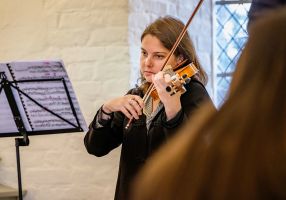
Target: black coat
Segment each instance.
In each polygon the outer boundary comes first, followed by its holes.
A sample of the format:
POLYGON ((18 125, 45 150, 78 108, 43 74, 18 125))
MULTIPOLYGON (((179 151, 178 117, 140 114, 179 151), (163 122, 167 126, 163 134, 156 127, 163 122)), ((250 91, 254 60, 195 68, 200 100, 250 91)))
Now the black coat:
MULTIPOLYGON (((181 96, 181 101, 182 109, 174 118, 167 122, 166 119, 166 115, 163 107, 152 121, 152 122, 148 131, 146 127, 146 116, 142 114, 138 120, 134 120, 131 126, 128 130, 124 128, 128 121, 128 119, 120 112, 114 113, 114 117, 103 128, 95 128, 95 120, 100 111, 98 111, 92 123, 90 124, 89 129, 84 139, 84 141, 86 148, 89 153, 99 157, 107 154, 112 150, 122 144, 120 163, 115 198, 117 200, 127 200, 129 193, 129 185, 138 171, 144 164, 147 158, 172 135, 173 135, 182 123, 184 121, 189 118, 193 111, 198 108, 203 101, 211 101, 209 96, 204 86, 199 82, 193 79, 186 87, 187 91, 181 96)), ((134 93, 133 89, 128 93, 134 93)))

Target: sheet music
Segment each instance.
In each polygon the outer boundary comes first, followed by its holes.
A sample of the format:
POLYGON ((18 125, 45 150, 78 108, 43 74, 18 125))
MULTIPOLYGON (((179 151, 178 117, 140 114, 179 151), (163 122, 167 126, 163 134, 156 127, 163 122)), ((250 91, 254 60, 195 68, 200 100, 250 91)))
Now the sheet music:
MULTIPOLYGON (((0 87, 0 133, 12 132, 16 132, 18 131, 15 123, 13 119, 12 111, 11 110, 5 94, 5 93, 1 87, 1 84, 0 87)), ((4 72, 8 79, 11 79, 8 68, 7 68, 6 64, 0 63, 0 72, 4 72)))
POLYGON ((13 119, 12 111, 11 111, 5 94, 3 90, 2 89, 0 96, 0 134, 3 133, 12 132, 16 132, 18 131, 15 123, 13 119), (8 108, 10 109, 7 109, 8 108))
MULTIPOLYGON (((87 130, 87 127, 83 117, 77 100, 70 81, 64 67, 63 62, 58 60, 59 61, 42 61, 20 62, 13 62, 6 64, 2 64, 0 70, 5 67, 10 69, 5 69, 5 74, 8 74, 7 78, 10 82, 13 79, 17 81, 41 79, 50 79, 46 81, 26 82, 19 82, 13 85, 18 87, 24 94, 20 93, 13 88, 13 93, 16 99, 19 108, 22 108, 20 112, 26 128, 29 131, 52 130, 74 128, 73 125, 78 126, 75 116, 73 115, 71 107, 67 97, 67 94, 64 87, 63 79, 64 79, 77 115, 80 125, 83 130, 87 130), (40 106, 33 102, 29 97, 36 101, 40 106), (62 79, 55 81, 50 81, 52 79, 62 79), (41 107, 42 106, 49 109, 47 110, 41 107), (29 96, 25 96, 25 94, 29 96)), ((2 117, 2 106, 0 112, 2 117)), ((2 126, 2 122, 0 120, 0 127, 2 126)), ((14 130, 11 125, 11 131, 14 130)), ((0 96, 4 96, 1 93, 0 96)), ((0 128, 0 133, 2 132, 0 128)))

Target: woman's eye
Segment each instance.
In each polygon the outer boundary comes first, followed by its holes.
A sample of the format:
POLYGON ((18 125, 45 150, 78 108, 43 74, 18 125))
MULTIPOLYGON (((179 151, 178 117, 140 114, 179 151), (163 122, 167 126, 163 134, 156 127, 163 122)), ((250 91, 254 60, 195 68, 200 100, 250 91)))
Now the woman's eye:
POLYGON ((140 53, 144 56, 147 56, 147 53, 143 51, 140 53))
POLYGON ((155 57, 159 59, 163 59, 165 57, 162 55, 156 55, 155 57))

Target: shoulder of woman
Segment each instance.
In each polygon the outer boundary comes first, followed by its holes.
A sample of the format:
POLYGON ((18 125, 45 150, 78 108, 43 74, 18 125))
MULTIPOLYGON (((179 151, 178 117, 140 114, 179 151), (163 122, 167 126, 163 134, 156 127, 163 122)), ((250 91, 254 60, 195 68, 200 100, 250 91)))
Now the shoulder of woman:
POLYGON ((187 91, 185 96, 184 94, 183 97, 184 98, 191 98, 191 99, 200 101, 204 99, 206 99, 211 100, 211 99, 208 92, 205 87, 199 80, 193 79, 185 86, 185 87, 187 91))
POLYGON ((186 85, 187 88, 191 89, 206 90, 206 89, 203 83, 200 81, 196 79, 191 79, 191 81, 187 84, 186 85))

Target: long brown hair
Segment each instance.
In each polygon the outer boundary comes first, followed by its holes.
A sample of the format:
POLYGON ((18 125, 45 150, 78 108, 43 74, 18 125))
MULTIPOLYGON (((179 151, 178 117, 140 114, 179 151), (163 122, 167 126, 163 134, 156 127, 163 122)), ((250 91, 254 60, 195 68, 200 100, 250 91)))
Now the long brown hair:
MULTIPOLYGON (((141 42, 145 36, 149 34, 158 38, 163 45, 163 46, 169 50, 171 50, 176 41, 184 27, 184 24, 179 20, 173 17, 169 16, 164 16, 166 17, 161 17, 159 18, 149 25, 148 25, 144 31, 141 36, 141 42)), ((198 74, 198 78, 205 86, 207 83, 207 75, 200 63, 196 54, 194 46, 192 41, 188 33, 189 32, 187 32, 174 53, 176 57, 180 56, 189 63, 193 62, 193 63, 198 69, 199 70, 198 74)), ((143 81, 144 81, 144 77, 141 77, 143 81)))
POLYGON ((279 10, 260 21, 255 22, 251 28, 249 39, 237 66, 232 83, 229 97, 219 111, 212 110, 209 105, 205 105, 194 118, 191 124, 186 126, 177 137, 160 150, 145 167, 137 179, 135 186, 134 200, 149 200, 153 199, 160 200, 186 200, 190 199, 194 200, 237 199, 249 200, 256 199, 286 199, 286 91, 285 87, 286 79, 286 8, 279 10))

